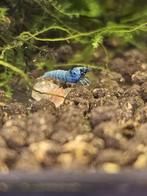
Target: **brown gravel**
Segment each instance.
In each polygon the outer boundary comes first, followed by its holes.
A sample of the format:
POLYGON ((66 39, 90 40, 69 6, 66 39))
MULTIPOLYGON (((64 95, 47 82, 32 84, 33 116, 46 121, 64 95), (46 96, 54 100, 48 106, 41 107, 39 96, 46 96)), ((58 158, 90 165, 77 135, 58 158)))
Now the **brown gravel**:
MULTIPOLYGON (((51 102, 47 100, 36 101, 32 100, 25 104, 16 100, 9 103, 0 105, 0 171, 8 172, 10 170, 21 170, 30 171, 50 168, 75 169, 83 168, 96 169, 101 169, 107 172, 117 172, 125 168, 142 169, 147 168, 147 74, 147 63, 145 55, 137 50, 133 49, 117 55, 113 58, 109 66, 110 70, 94 71, 92 76, 93 81, 90 86, 73 85, 72 90, 68 95, 63 105, 58 108, 51 102)), ((67 51, 60 47, 61 53, 66 54, 67 51)))

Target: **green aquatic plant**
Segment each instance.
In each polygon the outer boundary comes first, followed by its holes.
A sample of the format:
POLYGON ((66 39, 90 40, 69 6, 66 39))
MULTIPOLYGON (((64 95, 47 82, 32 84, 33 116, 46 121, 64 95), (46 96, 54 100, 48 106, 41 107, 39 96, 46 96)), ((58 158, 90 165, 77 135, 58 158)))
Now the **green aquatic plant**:
POLYGON ((118 37, 123 41, 123 45, 130 44, 135 46, 142 47, 146 40, 147 24, 147 5, 146 0, 131 0, 125 1, 121 0, 117 1, 111 0, 73 0, 75 1, 69 0, 15 0, 14 1, 8 0, 3 0, 0 4, 0 81, 0 88, 11 91, 10 84, 11 79, 17 74, 28 82, 27 72, 35 68, 35 69, 46 67, 51 70, 53 68, 53 64, 57 63, 55 58, 52 58, 52 55, 48 55, 50 48, 57 48, 64 44, 79 44, 83 46, 83 55, 79 55, 74 52, 74 57, 66 63, 79 62, 89 63, 90 56, 95 48, 102 47, 106 55, 106 64, 108 64, 108 51, 104 44, 105 38, 118 37), (38 54, 42 53, 45 54, 42 58, 38 59, 38 54), (89 62, 84 62, 85 58, 89 62), (32 63, 34 67, 32 69, 32 63))

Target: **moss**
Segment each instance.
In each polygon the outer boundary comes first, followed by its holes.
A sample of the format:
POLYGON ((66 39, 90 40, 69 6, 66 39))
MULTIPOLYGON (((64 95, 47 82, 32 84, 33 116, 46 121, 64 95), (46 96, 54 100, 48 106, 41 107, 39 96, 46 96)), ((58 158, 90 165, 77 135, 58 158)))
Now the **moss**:
MULTIPOLYGON (((102 47, 108 57, 108 55, 104 43, 105 39, 109 37, 118 37, 123 41, 123 45, 127 45, 129 44, 134 45, 140 48, 146 40, 147 22, 147 11, 146 13, 147 5, 146 0, 129 0, 124 2, 123 0, 116 1, 112 0, 83 0, 77 1, 67 0, 63 1, 59 0, 17 0, 13 1, 9 0, 3 0, 0 4, 0 56, 2 68, 0 68, 0 86, 7 90, 10 85, 7 75, 13 77, 15 73, 19 74, 25 78, 23 72, 32 70, 30 65, 28 69, 28 62, 32 62, 35 56, 37 56, 43 49, 43 47, 52 48, 58 48, 64 43, 77 43, 82 45, 89 51, 89 55, 92 55, 88 48, 91 48, 91 52, 95 48, 102 47), (8 69, 7 64, 11 65, 11 69, 8 69)), ((38 69, 40 64, 41 69, 43 64, 49 69, 53 69, 53 59, 47 56, 37 63, 36 69, 38 69)), ((81 61, 83 61, 85 57, 76 59, 81 61)), ((85 53, 86 50, 82 51, 85 53)))

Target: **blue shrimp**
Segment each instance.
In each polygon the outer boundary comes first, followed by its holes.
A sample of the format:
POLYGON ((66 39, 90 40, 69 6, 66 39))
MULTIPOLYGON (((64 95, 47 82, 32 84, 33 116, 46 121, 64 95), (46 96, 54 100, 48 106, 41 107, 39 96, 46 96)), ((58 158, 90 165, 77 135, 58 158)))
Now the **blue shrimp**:
POLYGON ((75 67, 71 69, 70 69, 66 71, 67 70, 56 70, 45 72, 43 76, 41 77, 44 78, 51 78, 66 82, 71 83, 76 83, 78 82, 82 84, 83 85, 88 85, 90 83, 88 79, 86 78, 85 77, 86 73, 92 70, 90 69, 92 68, 84 67, 75 67))

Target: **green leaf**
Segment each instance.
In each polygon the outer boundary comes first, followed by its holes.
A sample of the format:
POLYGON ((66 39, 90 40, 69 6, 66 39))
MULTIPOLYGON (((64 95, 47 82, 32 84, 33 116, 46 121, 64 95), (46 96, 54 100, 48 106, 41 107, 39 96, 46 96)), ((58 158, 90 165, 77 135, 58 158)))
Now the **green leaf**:
POLYGON ((93 38, 92 43, 93 48, 96 48, 100 46, 103 42, 103 36, 102 36, 98 34, 93 38))

